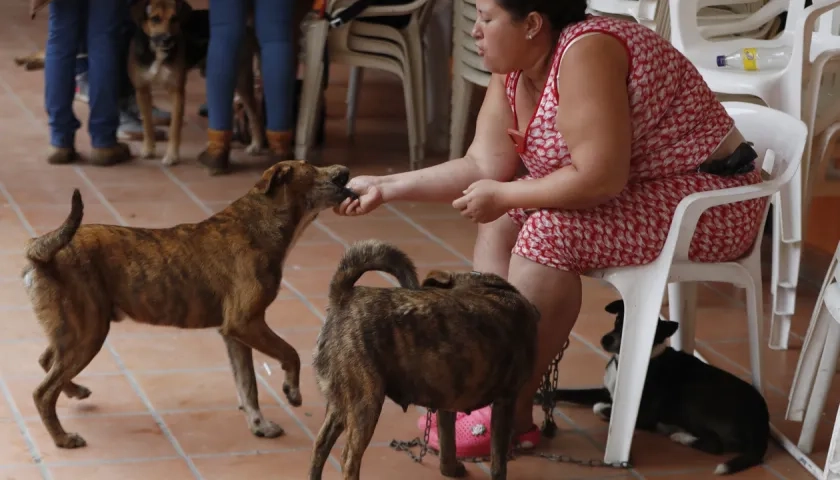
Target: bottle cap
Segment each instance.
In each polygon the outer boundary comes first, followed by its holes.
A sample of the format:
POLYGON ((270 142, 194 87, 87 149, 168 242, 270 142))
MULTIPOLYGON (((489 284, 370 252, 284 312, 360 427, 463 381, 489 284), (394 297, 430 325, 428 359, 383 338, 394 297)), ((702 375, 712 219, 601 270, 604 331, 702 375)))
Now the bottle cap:
POLYGON ((720 55, 716 57, 716 62, 718 67, 725 67, 726 65, 726 56, 724 55, 720 55))

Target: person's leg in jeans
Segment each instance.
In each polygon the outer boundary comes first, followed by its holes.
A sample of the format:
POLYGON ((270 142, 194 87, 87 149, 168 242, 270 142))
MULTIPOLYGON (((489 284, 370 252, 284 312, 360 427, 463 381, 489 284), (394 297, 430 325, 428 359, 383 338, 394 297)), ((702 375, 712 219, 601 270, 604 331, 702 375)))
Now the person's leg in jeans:
MULTIPOLYGON (((209 0, 210 36, 206 65, 206 92, 208 108, 208 140, 206 148, 198 157, 198 161, 213 173, 221 173, 228 169, 232 131, 233 111, 233 99, 239 65, 237 61, 237 57, 244 38, 246 23, 246 2, 239 0, 209 0)), ((263 65, 270 62, 263 60, 263 65)))
POLYGON ((72 106, 75 93, 75 79, 76 57, 85 26, 86 0, 64 0, 52 2, 49 7, 48 33, 45 51, 45 108, 49 118, 51 150, 47 160, 52 164, 60 164, 73 162, 79 158, 74 146, 75 134, 81 124, 74 114, 72 106))
POLYGON ((293 41, 299 30, 294 24, 296 0, 255 0, 255 28, 261 51, 261 64, 266 113, 266 137, 272 154, 282 159, 288 158, 292 151, 293 107, 298 55, 294 48, 297 42, 293 41))
POLYGON ((88 0, 88 67, 90 115, 88 125, 93 149, 90 162, 99 165, 110 165, 130 160, 130 148, 125 144, 117 141, 117 129, 119 125, 119 76, 126 67, 120 63, 119 45, 121 22, 125 14, 126 3, 111 0, 88 0))

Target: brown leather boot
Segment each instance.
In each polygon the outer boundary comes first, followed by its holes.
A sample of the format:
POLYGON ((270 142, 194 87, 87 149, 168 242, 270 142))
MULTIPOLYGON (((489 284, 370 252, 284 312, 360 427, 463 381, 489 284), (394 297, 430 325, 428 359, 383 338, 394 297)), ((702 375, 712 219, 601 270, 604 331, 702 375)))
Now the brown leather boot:
POLYGON ((200 153, 197 161, 205 167, 210 175, 218 175, 227 173, 229 166, 230 147, 232 136, 232 131, 223 131, 208 129, 207 133, 208 137, 208 141, 205 150, 200 153))
POLYGON ((48 154, 47 161, 49 164, 58 165, 68 164, 80 161, 79 153, 72 147, 59 147, 51 146, 48 154))
POLYGON ((291 131, 271 131, 269 130, 265 132, 271 156, 277 161, 281 161, 291 159, 293 155, 293 136, 291 131))
POLYGON ((123 142, 119 142, 110 147, 98 148, 92 148, 91 155, 89 161, 90 164, 98 166, 110 166, 129 161, 131 158, 131 152, 129 146, 123 142))

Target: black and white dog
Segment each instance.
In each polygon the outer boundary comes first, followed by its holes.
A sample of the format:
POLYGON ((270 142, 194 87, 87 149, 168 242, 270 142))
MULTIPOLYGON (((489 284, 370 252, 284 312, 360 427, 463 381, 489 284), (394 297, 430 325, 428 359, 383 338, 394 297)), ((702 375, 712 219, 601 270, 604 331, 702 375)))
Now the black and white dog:
MULTIPOLYGON (((714 474, 723 475, 732 474, 762 463, 770 440, 769 411, 764 398, 752 385, 725 371, 705 363, 690 354, 675 350, 664 342, 677 331, 678 323, 660 318, 658 324, 635 428, 667 434, 674 441, 710 454, 739 453, 736 457, 717 466, 714 474)), ((614 329, 601 338, 602 349, 613 355, 605 368, 604 387, 587 389, 558 389, 553 392, 553 401, 592 406, 595 414, 609 421, 616 378, 623 325, 624 304, 621 299, 607 305, 605 311, 616 315, 614 329)), ((534 402, 542 404, 542 397, 538 394, 534 402)))

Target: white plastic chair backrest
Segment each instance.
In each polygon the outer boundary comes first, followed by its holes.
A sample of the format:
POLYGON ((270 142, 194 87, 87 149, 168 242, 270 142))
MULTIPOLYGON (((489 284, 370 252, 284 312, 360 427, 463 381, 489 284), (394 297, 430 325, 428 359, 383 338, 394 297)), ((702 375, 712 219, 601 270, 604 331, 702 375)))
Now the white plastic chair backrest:
POLYGON ((760 167, 771 177, 764 179, 765 183, 775 182, 781 185, 789 181, 794 175, 804 152, 808 132, 802 121, 781 111, 764 106, 743 102, 722 102, 728 113, 734 119, 736 127, 747 141, 751 142, 758 155, 760 162, 760 167), (772 160, 772 164, 767 163, 772 160))

